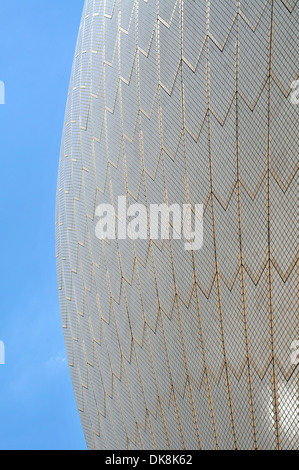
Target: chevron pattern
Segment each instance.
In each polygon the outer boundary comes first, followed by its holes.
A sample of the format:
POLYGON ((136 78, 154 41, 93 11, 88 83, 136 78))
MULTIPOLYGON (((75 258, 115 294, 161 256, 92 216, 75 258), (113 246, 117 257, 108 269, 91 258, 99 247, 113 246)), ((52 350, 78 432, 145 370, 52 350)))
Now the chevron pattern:
POLYGON ((299 338, 298 186, 299 108, 290 102, 291 83, 299 77, 299 1, 293 0, 86 0, 79 32, 68 97, 60 160, 57 193, 56 227, 58 284, 65 341, 76 398, 88 446, 95 449, 299 449, 299 366, 290 362, 291 343, 299 338), (102 203, 117 205, 118 195, 126 195, 128 204, 179 203, 204 204, 204 246, 200 251, 184 252, 180 241, 124 240, 100 241, 95 236, 95 208, 102 203))

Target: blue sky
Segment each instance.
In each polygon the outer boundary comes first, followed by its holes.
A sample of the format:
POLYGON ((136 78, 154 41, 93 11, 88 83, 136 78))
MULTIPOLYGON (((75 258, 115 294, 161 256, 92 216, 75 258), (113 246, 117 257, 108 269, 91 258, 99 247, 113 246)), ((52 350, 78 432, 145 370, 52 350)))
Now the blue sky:
POLYGON ((0 80, 6 84, 6 104, 0 106, 0 144, 1 166, 0 202, 2 222, 0 234, 1 250, 0 340, 4 341, 6 350, 6 364, 0 366, 0 449, 85 449, 86 446, 75 401, 66 358, 58 301, 55 261, 55 194, 60 144, 66 100, 75 46, 84 0, 1 0, 0 25, 0 80))

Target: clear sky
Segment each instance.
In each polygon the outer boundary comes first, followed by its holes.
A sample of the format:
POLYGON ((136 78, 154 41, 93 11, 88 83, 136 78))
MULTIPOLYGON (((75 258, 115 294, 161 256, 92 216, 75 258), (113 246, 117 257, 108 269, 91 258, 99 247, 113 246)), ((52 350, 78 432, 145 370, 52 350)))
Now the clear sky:
POLYGON ((84 0, 0 0, 0 80, 6 84, 6 104, 0 106, 0 144, 1 166, 0 202, 1 210, 1 251, 0 340, 4 341, 6 352, 6 365, 0 365, 0 449, 85 449, 86 445, 75 401, 66 358, 58 301, 55 260, 55 196, 60 144, 67 94, 74 51, 84 0))

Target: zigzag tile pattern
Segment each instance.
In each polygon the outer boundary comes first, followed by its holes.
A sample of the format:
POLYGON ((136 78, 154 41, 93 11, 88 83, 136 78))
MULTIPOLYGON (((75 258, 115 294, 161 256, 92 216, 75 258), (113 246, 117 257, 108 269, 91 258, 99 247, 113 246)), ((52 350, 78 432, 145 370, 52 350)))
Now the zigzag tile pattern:
POLYGON ((299 338, 298 184, 299 108, 290 102, 291 83, 299 77, 299 1, 293 0, 86 0, 79 32, 67 104, 58 178, 56 228, 58 285, 65 341, 76 398, 88 446, 94 449, 299 449, 299 366, 290 362, 290 344, 299 338), (122 240, 100 241, 95 236, 95 207, 102 203, 117 205, 118 195, 127 195, 127 203, 204 203, 204 245, 200 251, 184 251, 180 241, 122 240))

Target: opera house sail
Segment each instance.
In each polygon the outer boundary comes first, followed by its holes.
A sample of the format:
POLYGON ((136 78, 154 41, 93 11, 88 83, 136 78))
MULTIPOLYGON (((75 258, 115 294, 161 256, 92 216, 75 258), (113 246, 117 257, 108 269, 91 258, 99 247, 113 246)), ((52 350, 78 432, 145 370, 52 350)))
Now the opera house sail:
POLYGON ((287 0, 86 0, 80 25, 67 102, 59 166, 56 209, 56 250, 58 285, 64 335, 75 396, 89 449, 299 449, 299 263, 298 258, 299 40, 299 1, 287 0), (160 219, 157 229, 147 224, 155 210, 160 219), (195 247, 196 229, 190 230, 198 218, 201 237, 195 247))

